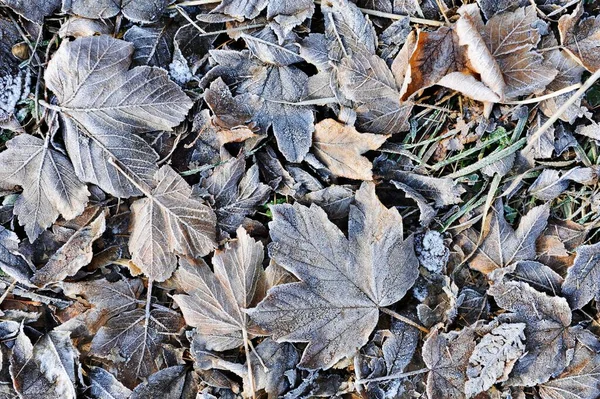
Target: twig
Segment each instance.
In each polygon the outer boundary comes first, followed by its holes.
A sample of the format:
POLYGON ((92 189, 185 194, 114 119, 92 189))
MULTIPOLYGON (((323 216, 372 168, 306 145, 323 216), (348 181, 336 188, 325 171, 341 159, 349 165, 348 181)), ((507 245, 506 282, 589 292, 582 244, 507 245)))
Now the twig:
MULTIPOLYGON (((249 340, 246 328, 245 329, 245 325, 242 329, 243 340, 246 357, 246 361, 248 373, 248 377, 250 388, 252 391, 252 399, 256 399, 256 388, 252 368, 250 352, 249 346, 248 344, 249 340)), ((245 314, 244 317, 248 317, 245 314)))
POLYGON ((389 315, 413 327, 418 329, 423 332, 427 334, 431 331, 428 329, 420 325, 412 320, 397 313, 387 308, 383 307, 379 310, 389 315))
POLYGON ((15 278, 12 282, 6 289, 0 297, 0 305, 4 300, 12 290, 13 290, 17 283, 17 281, 15 278))
POLYGON ((529 143, 525 146, 524 151, 526 152, 531 149, 544 132, 554 124, 564 112, 582 96, 600 77, 600 68, 590 76, 586 81, 560 108, 539 128, 530 136, 529 143))
POLYGON ((362 379, 355 381, 355 384, 363 384, 372 382, 376 382, 385 381, 403 378, 411 376, 428 372, 430 370, 427 368, 423 368, 418 370, 402 373, 398 373, 387 376, 382 377, 362 379))
POLYGON ((576 83, 578 84, 571 85, 562 89, 547 94, 542 96, 523 100, 509 101, 505 101, 501 104, 518 105, 529 104, 536 103, 568 93, 572 91, 581 87, 583 85, 580 83, 576 83))
POLYGON ((221 0, 189 0, 171 5, 166 8, 171 9, 178 7, 191 6, 205 5, 212 4, 216 4, 221 2, 221 0))

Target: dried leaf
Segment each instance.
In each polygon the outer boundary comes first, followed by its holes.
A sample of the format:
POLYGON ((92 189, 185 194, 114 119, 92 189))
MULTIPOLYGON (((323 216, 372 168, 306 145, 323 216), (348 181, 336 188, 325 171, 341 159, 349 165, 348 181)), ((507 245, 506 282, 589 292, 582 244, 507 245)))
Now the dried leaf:
POLYGON ((132 392, 131 399, 153 399, 151 398, 177 399, 183 397, 183 393, 185 385, 187 371, 185 365, 177 365, 160 370, 149 376, 147 381, 138 385, 132 392))
POLYGON ((74 163, 75 171, 80 179, 97 185, 110 194, 125 197, 142 194, 123 174, 141 183, 152 184, 152 178, 156 170, 157 155, 136 133, 154 130, 170 130, 181 122, 192 104, 178 86, 169 80, 165 70, 144 66, 128 70, 134 48, 132 44, 104 35, 77 39, 73 41, 64 41, 49 62, 45 75, 46 85, 57 95, 65 124, 65 140, 68 153, 74 163))
POLYGON ((15 388, 21 397, 28 398, 52 399, 57 398, 73 399, 77 398, 76 389, 76 377, 79 373, 79 352, 73 347, 68 333, 55 331, 42 336, 34 346, 21 328, 16 338, 10 359, 10 372, 15 388))
POLYGON ((0 226, 0 269, 5 273, 22 283, 27 283, 32 276, 34 268, 26 258, 18 252, 19 239, 15 233, 0 226))
POLYGON ((385 361, 387 374, 401 373, 408 366, 412 359, 416 349, 419 344, 419 331, 415 328, 401 321, 394 320, 390 329, 391 336, 386 339, 382 346, 383 356, 385 361))
POLYGON ((464 386, 467 379, 466 372, 470 355, 475 347, 475 332, 470 328, 465 328, 459 332, 441 333, 437 330, 433 331, 425 341, 423 345, 423 360, 429 371, 427 382, 427 394, 432 398, 449 398, 456 399, 465 398, 464 386))
POLYGON ((173 42, 175 34, 175 27, 167 21, 166 23, 155 26, 147 26, 143 27, 133 26, 124 34, 123 39, 133 44, 135 49, 133 55, 133 65, 146 65, 167 68, 173 57, 173 42))
POLYGON ((593 299, 600 300, 600 285, 598 282, 600 278, 600 244, 594 244, 592 245, 581 245, 576 250, 577 255, 573 264, 568 270, 567 275, 562 287, 562 292, 569 300, 570 305, 575 309, 580 309, 593 299))
POLYGON ((100 212, 97 216, 87 224, 75 232, 61 248, 53 254, 46 265, 40 269, 36 271, 31 281, 38 286, 43 286, 52 282, 56 282, 61 281, 68 276, 72 276, 83 267, 89 264, 93 257, 92 246, 93 242, 103 234, 106 228, 105 217, 104 212, 100 212))
POLYGON ((332 119, 326 119, 315 125, 315 130, 313 134, 313 150, 318 159, 326 165, 334 175, 347 178, 361 180, 372 180, 372 165, 370 161, 361 155, 367 151, 379 148, 389 136, 360 133, 351 126, 344 125, 332 119))
POLYGON ((112 374, 100 367, 91 367, 90 371, 87 374, 90 381, 90 392, 95 398, 102 399, 119 399, 130 396, 132 392, 118 381, 112 374))
POLYGON ((252 54, 266 64, 271 64, 277 66, 286 66, 303 61, 298 52, 298 47, 294 45, 295 43, 289 42, 282 45, 279 44, 271 28, 268 27, 252 35, 244 34, 241 35, 252 54))
POLYGON ((524 334, 524 330, 526 326, 524 323, 508 323, 501 324, 484 335, 481 340, 475 347, 469 359, 469 365, 467 372, 468 380, 465 385, 465 392, 468 397, 472 397, 491 388, 497 382, 505 381, 510 373, 515 362, 523 355, 525 347, 524 342, 525 338, 524 334))
POLYGON ((418 274, 417 261, 413 248, 413 237, 403 240, 402 221, 396 209, 386 209, 377 198, 373 184, 364 183, 356 194, 356 204, 350 209, 348 238, 329 220, 322 209, 314 205, 310 209, 298 204, 290 205, 278 205, 273 207, 274 220, 270 224, 270 232, 273 243, 270 247, 270 255, 279 264, 300 278, 301 282, 281 285, 270 289, 268 295, 256 308, 249 311, 252 318, 262 327, 272 333, 275 339, 288 342, 309 341, 299 365, 312 369, 328 368, 344 357, 351 355, 367 341, 378 320, 379 307, 388 306, 400 300, 414 283, 418 274), (398 264, 397 259, 404 260, 398 264))
POLYGON ((313 203, 319 206, 326 212, 330 219, 340 219, 346 217, 349 213, 350 206, 354 199, 354 192, 351 187, 345 186, 332 185, 321 190, 311 192, 307 194, 301 199, 298 200, 305 205, 313 203))
POLYGON ((293 381, 288 375, 293 372, 300 358, 297 350, 292 344, 286 343, 278 343, 269 338, 267 338, 259 344, 250 356, 255 383, 256 390, 264 389, 267 394, 277 397, 283 393, 289 390, 293 381), (261 361, 266 367, 262 368, 261 361))
POLYGON ((487 218, 487 222, 484 231, 485 237, 469 264, 471 268, 487 274, 496 269, 504 267, 521 260, 534 260, 536 256, 535 242, 546 226, 549 213, 549 207, 544 205, 533 208, 522 218, 517 229, 513 229, 504 218, 504 208, 501 200, 497 200, 493 208, 487 218))
POLYGON ((136 201, 131 206, 133 217, 129 247, 133 261, 147 277, 156 281, 165 281, 172 273, 177 266, 176 255, 204 256, 211 252, 216 246, 215 239, 215 230, 216 218, 212 210, 192 196, 192 190, 185 180, 170 167, 165 165, 155 174, 156 186, 147 197, 136 201))
POLYGON ((32 242, 61 215, 66 219, 72 219, 83 212, 89 193, 85 185, 78 180, 69 159, 59 152, 51 148, 49 138, 44 140, 24 133, 7 142, 7 149, 0 154, 0 188, 11 189, 17 186, 23 187, 23 191, 14 205, 14 214, 19 217, 19 221, 25 228, 28 238, 32 242))
POLYGON ((114 24, 110 21, 105 21, 95 20, 73 16, 72 16, 62 25, 58 33, 60 38, 64 38, 70 36, 78 38, 81 37, 93 36, 99 34, 109 34, 114 31, 114 24))
POLYGON ((562 173, 557 170, 549 169, 544 169, 542 172, 530 187, 529 192, 536 198, 547 201, 550 201, 562 194, 568 187, 571 182, 575 182, 581 184, 594 184, 597 179, 596 171, 591 168, 575 167, 562 173))
POLYGON ((600 58, 599 54, 600 40, 600 17, 591 17, 581 20, 583 13, 583 3, 578 3, 574 11, 569 15, 563 15, 559 20, 558 25, 562 44, 573 58, 592 73, 600 69, 600 58))
POLYGON ((115 16, 120 12, 127 18, 133 22, 153 22, 157 20, 165 10, 168 3, 168 0, 157 0, 149 2, 142 0, 121 1, 105 0, 63 0, 62 7, 62 13, 72 13, 83 17, 95 19, 107 19, 115 16))
POLYGON ((2 0, 1 2, 5 4, 16 13, 25 18, 40 25, 44 23, 44 18, 54 13, 61 5, 61 0, 2 0))
MULTIPOLYGON (((175 295, 174 299, 181 308, 187 324, 196 328, 198 337, 208 350, 224 351, 242 346, 247 336, 248 329, 251 325, 244 311, 261 298, 260 286, 264 284, 264 277, 262 263, 264 255, 262 243, 254 241, 240 226, 237 231, 238 239, 223 251, 217 251, 213 257, 214 275, 206 265, 199 265, 194 272, 194 288, 188 291, 186 295, 175 295)), ((184 270, 192 266, 183 262, 182 269, 184 270)), ((177 270, 176 275, 182 273, 177 270)))
POLYGON ((513 385, 533 386, 547 381, 552 377, 557 377, 567 365, 568 351, 576 344, 569 328, 571 321, 571 309, 564 298, 548 296, 533 289, 525 282, 497 282, 488 291, 494 298, 500 307, 512 313, 505 316, 513 323, 526 323, 525 334, 526 340, 525 355, 518 360, 514 366, 508 384, 513 385))
POLYGON ((459 203, 462 201, 460 197, 466 191, 463 187, 452 179, 446 178, 436 178, 398 170, 394 170, 388 172, 384 171, 385 177, 399 182, 408 186, 424 197, 428 198, 434 201, 436 207, 442 207, 459 203))

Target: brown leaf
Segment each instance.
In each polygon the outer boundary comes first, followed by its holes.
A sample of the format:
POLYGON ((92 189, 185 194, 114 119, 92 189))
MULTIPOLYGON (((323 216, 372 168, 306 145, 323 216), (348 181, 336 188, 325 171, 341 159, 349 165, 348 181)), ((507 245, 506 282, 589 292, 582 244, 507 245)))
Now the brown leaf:
POLYGON ((580 21, 583 14, 583 3, 579 3, 571 15, 563 15, 559 20, 558 24, 562 45, 574 58, 578 62, 592 73, 600 69, 600 17, 590 17, 580 21))
POLYGON ((361 180, 372 180, 372 163, 366 158, 360 155, 370 150, 374 150, 380 147, 389 136, 363 133, 359 133, 354 127, 343 124, 332 119, 325 119, 315 125, 315 130, 313 134, 313 151, 317 158, 327 166, 334 175, 347 178, 361 180))
POLYGON ((581 245, 576 249, 577 254, 573 264, 569 269, 562 288, 563 295, 567 297, 571 306, 575 309, 580 309, 593 299, 600 300, 600 243, 590 245, 581 245))

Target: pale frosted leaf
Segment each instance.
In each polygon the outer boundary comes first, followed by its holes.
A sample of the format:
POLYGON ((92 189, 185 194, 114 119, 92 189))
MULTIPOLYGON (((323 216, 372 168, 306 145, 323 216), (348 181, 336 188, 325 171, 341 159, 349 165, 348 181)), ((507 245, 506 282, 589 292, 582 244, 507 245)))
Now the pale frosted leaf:
POLYGON ((31 243, 61 215, 66 219, 72 219, 83 212, 89 193, 86 186, 79 181, 68 158, 61 153, 52 149, 49 142, 27 134, 22 134, 6 143, 7 149, 0 153, 0 188, 11 189, 19 185, 24 189, 14 205, 14 214, 18 216, 20 224, 24 226, 31 243))
MULTIPOLYGON (((187 324, 195 328, 199 339, 203 342, 207 349, 221 351, 233 349, 243 345, 244 333, 250 328, 250 322, 244 311, 254 302, 260 300, 261 293, 259 287, 264 284, 264 272, 262 268, 264 253, 262 243, 254 241, 241 226, 237 231, 237 240, 232 242, 223 250, 218 250, 213 257, 214 274, 206 265, 198 265, 195 271, 197 286, 183 295, 174 295, 174 299, 181 309, 187 324)), ((176 275, 183 273, 177 270, 176 275)))
POLYGON ((176 365, 159 371, 149 376, 147 380, 135 387, 129 399, 143 399, 158 398, 172 399, 184 397, 183 393, 186 381, 187 370, 185 365, 176 365))
POLYGON ((270 0, 267 9, 267 19, 271 22, 270 25, 278 37, 280 42, 283 42, 284 38, 297 26, 303 23, 308 18, 312 17, 316 6, 312 0, 270 0))
POLYGON ((547 381, 552 377, 558 376, 564 369, 567 364, 568 352, 575 345, 574 338, 569 328, 571 321, 571 310, 565 299, 560 297, 552 297, 537 291, 524 282, 496 282, 487 292, 492 295, 499 306, 512 313, 505 315, 513 322, 526 324, 525 333, 526 342, 525 355, 518 360, 514 366, 508 382, 511 385, 533 386, 547 381))
POLYGON ((525 347, 524 342, 525 338, 524 334, 524 330, 526 326, 524 323, 508 323, 501 324, 484 335, 476 346, 469 359, 469 366, 467 370, 468 380, 465 385, 465 392, 468 397, 472 397, 491 388, 496 382, 500 382, 506 380, 514 364, 523 354, 525 347))
POLYGON ((259 15, 262 10, 266 7, 270 0, 223 0, 217 7, 213 9, 213 12, 223 13, 239 19, 253 19, 259 15))
POLYGON ((204 256, 212 251, 215 246, 215 231, 216 217, 211 209, 192 197, 192 189, 182 177, 166 164, 155 175, 156 185, 148 197, 136 201, 131 206, 133 215, 132 230, 129 246, 133 262, 150 278, 157 281, 163 281, 169 277, 176 267, 177 263, 175 254, 197 256, 204 256))
POLYGON ((569 186, 573 182, 590 185, 594 183, 597 179, 596 172, 591 168, 575 167, 569 170, 561 172, 553 169, 544 169, 542 172, 530 187, 528 192, 536 198, 547 201, 553 200, 564 192, 569 186))
POLYGON ((394 77, 384 60, 375 55, 363 51, 355 53, 352 57, 347 57, 343 58, 338 71, 338 79, 341 90, 348 99, 369 105, 378 101, 388 99, 393 99, 399 96, 394 77))
POLYGON ((437 178, 399 170, 395 170, 385 173, 386 177, 394 180, 408 186, 424 197, 434 201, 436 207, 441 207, 456 204, 461 202, 461 195, 466 191, 463 187, 452 179, 446 178, 437 178))
POLYGON ((322 208, 328 215, 330 219, 340 219, 345 217, 348 215, 350 206, 354 199, 354 192, 351 187, 347 186, 332 185, 321 190, 311 192, 306 195, 299 201, 306 205, 313 203, 322 208))
POLYGON ((107 0, 63 0, 62 5, 62 12, 75 14, 84 17, 94 19, 107 19, 115 16, 120 12, 127 18, 134 22, 153 22, 157 20, 165 10, 169 0, 154 0, 150 1, 140 0, 121 1, 107 0))
POLYGON ((520 261, 510 266, 510 269, 514 269, 510 275, 509 273, 510 278, 518 281, 522 281, 527 283, 538 291, 544 292, 555 296, 561 294, 561 287, 563 283, 563 278, 549 267, 541 263, 534 261, 520 261))
POLYGON ((342 124, 332 119, 325 119, 315 125, 315 131, 313 135, 313 151, 317 158, 327 166, 334 175, 347 178, 361 180, 372 180, 372 163, 366 158, 360 155, 368 151, 378 149, 389 136, 361 133, 351 126, 342 124))
POLYGON ((594 121, 589 125, 580 125, 576 127, 575 133, 587 137, 596 141, 596 142, 600 142, 600 124, 599 124, 594 121))
POLYGON ((481 245, 477 248, 474 256, 470 262, 470 267, 486 274, 498 268, 506 267, 512 263, 522 260, 535 260, 536 250, 535 242, 546 226, 550 208, 546 205, 536 206, 521 218, 518 228, 514 230, 508 223, 504 217, 504 208, 501 200, 497 200, 493 208, 487 216, 487 221, 484 231, 485 237, 481 245))
POLYGON ((600 69, 600 17, 591 17, 581 20, 583 13, 583 3, 578 3, 572 14, 562 16, 559 21, 558 25, 562 44, 565 48, 582 65, 592 73, 600 69))
POLYGON ((580 309, 594 298, 600 300, 600 244, 594 244, 592 245, 581 245, 576 250, 576 256, 573 264, 568 270, 562 289, 563 294, 569 299, 569 302, 574 309, 580 309))
POLYGON ((303 61, 303 59, 298 53, 298 47, 293 43, 287 43, 281 46, 277 41, 275 35, 271 29, 268 27, 252 35, 248 34, 242 34, 241 37, 245 42, 252 54, 263 62, 268 64, 272 64, 278 66, 286 66, 303 61))
POLYGON ((449 333, 440 333, 438 329, 431 333, 425 341, 423 345, 423 360, 429 371, 427 382, 427 394, 432 398, 445 398, 460 399, 465 398, 464 385, 467 379, 466 372, 470 355, 475 347, 475 331, 467 327, 459 332, 453 331, 449 333))
POLYGON ((40 25, 44 23, 44 18, 54 13, 61 5, 61 0, 2 0, 1 2, 5 4, 16 13, 25 18, 40 25))
POLYGON ((91 367, 90 371, 87 374, 90 381, 90 392, 94 398, 103 399, 119 399, 131 396, 131 390, 122 385, 112 374, 100 367, 91 367))
POLYGON ((133 44, 135 48, 133 55, 133 61, 134 65, 145 65, 163 67, 167 67, 172 60, 174 51, 173 44, 175 33, 175 27, 167 21, 166 23, 155 26, 141 27, 133 26, 125 32, 123 39, 133 44))
POLYGON ((386 365, 386 370, 388 375, 403 372, 406 367, 410 364, 416 349, 419 344, 419 331, 415 328, 399 320, 393 320, 390 330, 391 336, 386 339, 382 346, 383 355, 386 365))
MULTIPOLYGON (((251 352, 250 358, 255 381, 256 390, 264 389, 268 394, 278 396, 291 389, 287 374, 294 370, 300 358, 298 351, 291 343, 278 343, 267 337, 256 348, 256 352, 251 352), (268 368, 262 368, 261 362, 268 368), (259 355, 261 360, 257 359, 259 355)), ((246 390, 250 390, 249 386, 246 390)))
POLYGON ((77 398, 76 387, 76 377, 79 372, 79 353, 72 345, 69 333, 54 331, 42 336, 34 346, 21 328, 16 338, 10 359, 10 372, 15 388, 22 398, 29 398, 52 399, 56 398, 73 399, 77 398))
POLYGON ((44 266, 36 271, 32 279, 33 283, 39 286, 43 286, 52 282, 58 282, 69 276, 76 274, 81 268, 89 264, 93 257, 92 246, 93 242, 97 239, 104 233, 106 226, 104 212, 101 211, 95 218, 75 232, 62 247, 55 252, 44 266))
POLYGON ((82 37, 93 36, 97 34, 109 34, 114 31, 114 24, 110 21, 95 20, 74 16, 72 16, 63 23, 58 33, 59 37, 64 38, 71 36, 74 37, 82 37))
POLYGON ((273 242, 269 248, 271 257, 279 264, 300 278, 301 282, 280 285, 270 289, 268 295, 256 308, 249 311, 254 320, 273 334, 274 339, 291 342, 310 342, 302 356, 301 366, 313 369, 330 367, 344 357, 349 356, 366 343, 378 320, 378 307, 391 305, 401 299, 414 283, 418 274, 418 262, 414 253, 412 237, 404 241, 401 218, 396 209, 387 209, 377 200, 373 183, 364 183, 356 194, 356 205, 350 207, 348 238, 328 219, 324 211, 315 204, 308 208, 298 204, 290 205, 277 205, 273 207, 274 220, 270 224, 270 232, 273 242))
POLYGON ((34 267, 27 261, 25 257, 18 252, 18 248, 19 240, 17 235, 13 232, 1 226, 0 227, 0 269, 5 273, 22 283, 27 283, 32 276, 34 267))

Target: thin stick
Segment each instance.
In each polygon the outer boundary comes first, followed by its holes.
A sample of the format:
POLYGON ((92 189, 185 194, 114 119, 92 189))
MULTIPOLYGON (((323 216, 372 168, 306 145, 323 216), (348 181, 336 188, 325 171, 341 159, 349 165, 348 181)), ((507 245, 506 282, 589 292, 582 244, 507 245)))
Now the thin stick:
POLYGON ((564 112, 582 96, 600 77, 600 68, 590 76, 586 81, 556 112, 536 131, 530 136, 529 143, 524 147, 523 151, 526 152, 531 149, 544 132, 554 124, 564 112))
POLYGON ((418 329, 423 332, 427 334, 430 332, 428 329, 418 324, 412 320, 397 313, 387 308, 383 307, 379 309, 383 312, 413 327, 418 329))
POLYGON ((178 7, 178 6, 182 7, 187 6, 193 6, 204 5, 220 3, 222 1, 220 0, 189 0, 178 3, 177 3, 167 7, 168 9, 172 9, 178 7))
POLYGON ((387 381, 390 380, 403 378, 419 374, 422 374, 430 370, 427 368, 423 368, 421 369, 404 373, 398 373, 387 376, 374 378, 360 379, 354 382, 356 384, 363 384, 373 382, 387 381))
POLYGON ((12 290, 13 290, 17 283, 17 281, 15 278, 12 283, 8 286, 4 292, 0 297, 0 305, 12 290))
POLYGON ((523 100, 509 101, 505 101, 501 104, 518 105, 529 104, 536 103, 568 93, 572 91, 581 87, 583 85, 580 83, 576 83, 578 84, 571 85, 562 89, 547 94, 542 96, 523 100))

